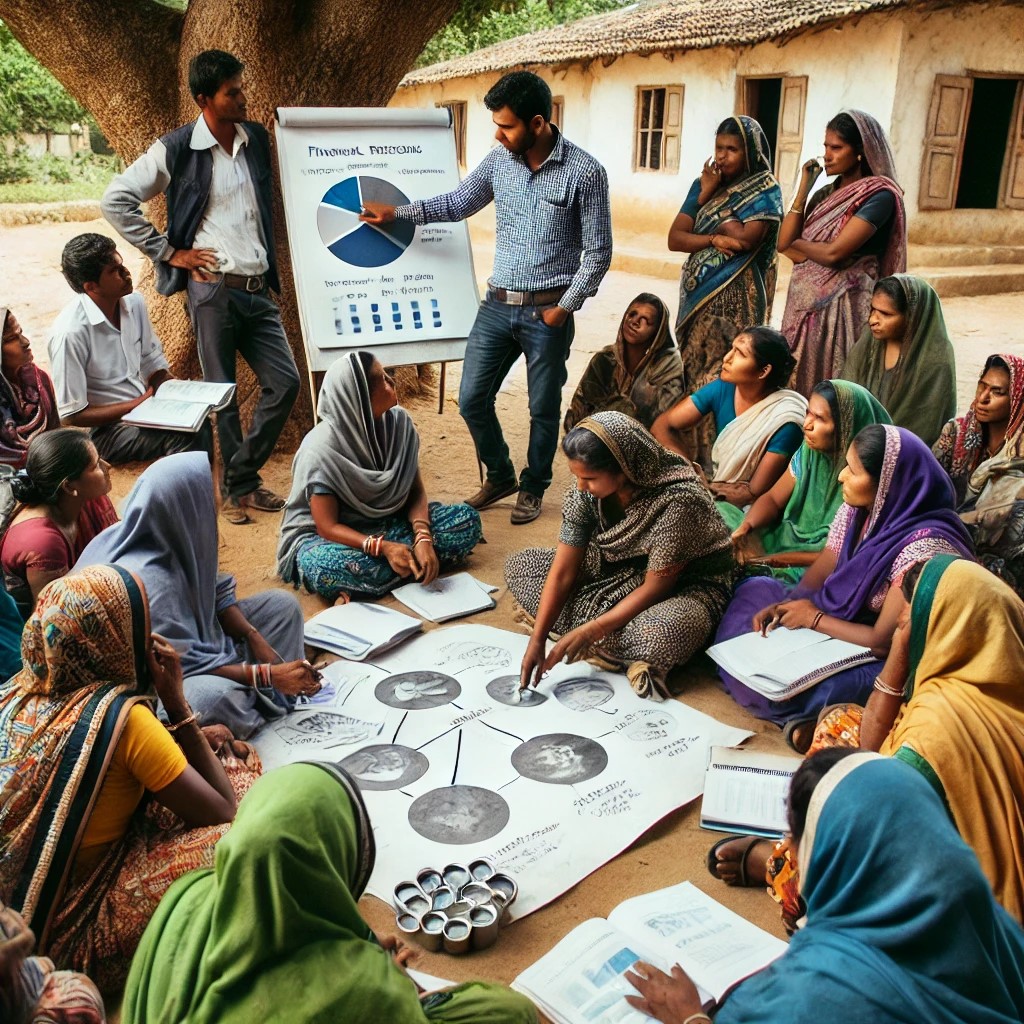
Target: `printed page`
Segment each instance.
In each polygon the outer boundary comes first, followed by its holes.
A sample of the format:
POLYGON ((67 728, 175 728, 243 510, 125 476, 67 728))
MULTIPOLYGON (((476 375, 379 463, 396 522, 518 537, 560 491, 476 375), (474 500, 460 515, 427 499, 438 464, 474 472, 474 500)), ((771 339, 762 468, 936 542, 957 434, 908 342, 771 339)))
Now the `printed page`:
POLYGON ((443 621, 494 607, 494 602, 486 592, 483 585, 468 573, 463 572, 438 578, 430 584, 408 583, 395 589, 392 594, 416 614, 436 622, 443 621))
POLYGON ((139 425, 193 432, 199 430, 207 411, 206 405, 199 406, 193 402, 183 401, 160 397, 151 397, 137 406, 123 417, 123 422, 139 425))
POLYGON ((777 627, 765 636, 753 631, 712 646, 706 651, 712 659, 740 680, 756 671, 765 672, 776 664, 785 665, 787 659, 796 652, 820 643, 825 638, 823 634, 809 629, 790 630, 785 627, 777 627))
POLYGON ((766 690, 773 682, 782 693, 793 683, 806 677, 811 677, 825 669, 850 659, 849 665, 870 659, 870 648, 833 638, 826 638, 821 642, 789 654, 785 658, 759 668, 751 673, 758 680, 764 679, 766 690))
POLYGON ((216 409, 223 407, 229 400, 236 385, 229 383, 172 379, 162 384, 157 393, 158 398, 199 404, 216 409))
POLYGON ((703 827, 728 831, 737 831, 781 837, 787 829, 787 796, 792 775, 802 762, 799 758, 715 746, 711 751, 711 759, 706 776, 700 823, 703 827))
POLYGON ((650 1024, 651 1019, 626 1002, 624 996, 637 993, 623 975, 638 960, 645 960, 667 971, 668 964, 641 944, 629 939, 604 919, 590 919, 574 929, 548 953, 514 980, 511 987, 533 999, 552 1020, 566 1024, 650 1024))
POLYGON ((786 951, 786 943, 764 931, 726 908, 687 881, 675 886, 624 901, 609 916, 609 922, 636 941, 672 952, 674 959, 699 987, 708 990, 717 1002, 735 984, 766 966, 786 951))
POLYGON ((386 646, 398 637, 408 635, 421 629, 422 625, 418 620, 399 612, 374 604, 354 602, 327 609, 306 622, 304 631, 307 642, 358 660, 375 649, 386 646))

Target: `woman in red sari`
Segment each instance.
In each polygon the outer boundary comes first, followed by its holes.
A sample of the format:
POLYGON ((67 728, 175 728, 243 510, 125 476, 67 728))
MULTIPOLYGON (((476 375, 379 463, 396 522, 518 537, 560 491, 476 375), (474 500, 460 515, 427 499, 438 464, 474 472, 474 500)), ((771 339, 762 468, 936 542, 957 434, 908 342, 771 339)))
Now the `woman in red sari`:
POLYGON ((0 327, 2 331, 2 346, 0 350, 0 462, 18 468, 24 465, 29 442, 39 433, 60 427, 52 383, 49 375, 34 363, 31 345, 14 314, 7 308, 0 306, 0 327))
POLYGON ((818 381, 840 376, 847 355, 867 323, 874 285, 880 278, 906 271, 907 233, 902 190, 896 180, 892 150, 880 124, 871 115, 859 110, 844 110, 828 123, 825 134, 825 172, 836 178, 808 199, 808 194, 822 167, 813 159, 805 163, 796 196, 779 232, 778 250, 795 261, 781 330, 798 360, 795 389, 807 397, 818 381))

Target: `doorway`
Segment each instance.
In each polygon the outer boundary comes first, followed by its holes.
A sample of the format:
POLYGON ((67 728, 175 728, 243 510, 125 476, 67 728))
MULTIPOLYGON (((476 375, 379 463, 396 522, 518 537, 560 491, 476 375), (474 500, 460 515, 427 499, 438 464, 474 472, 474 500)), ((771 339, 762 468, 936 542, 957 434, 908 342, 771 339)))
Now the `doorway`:
POLYGON ((778 149, 778 134, 783 78, 746 78, 745 83, 746 96, 744 106, 744 112, 758 121, 764 131, 774 160, 778 149))
POLYGON ((996 209, 999 203, 1005 152, 1010 132, 1020 80, 1015 78, 999 78, 975 77, 973 83, 973 90, 967 119, 959 181, 956 194, 955 207, 959 209, 996 209))

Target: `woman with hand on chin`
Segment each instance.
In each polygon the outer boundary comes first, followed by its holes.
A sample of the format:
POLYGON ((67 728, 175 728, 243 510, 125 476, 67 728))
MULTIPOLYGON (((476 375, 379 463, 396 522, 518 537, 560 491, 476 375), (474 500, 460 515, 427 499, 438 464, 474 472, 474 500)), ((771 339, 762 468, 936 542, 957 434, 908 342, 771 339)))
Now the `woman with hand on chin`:
MULTIPOLYGON (((899 588, 904 575, 916 562, 940 553, 973 557, 969 535, 954 510, 952 485, 925 445, 908 430, 874 423, 858 433, 846 454, 847 465, 839 475, 844 499, 832 523, 826 545, 794 590, 770 577, 754 577, 739 583, 717 633, 716 643, 757 629, 764 632, 779 625, 792 629, 808 628, 870 649, 878 660, 886 657, 899 616, 906 604, 899 588)), ((819 712, 828 705, 845 702, 864 703, 880 667, 876 661, 837 672, 787 700, 775 703, 719 669, 725 688, 736 701, 757 717, 785 726, 786 740, 802 754, 809 747, 819 712)))
POLYGON ((769 327, 749 327, 736 336, 722 363, 722 374, 656 419, 651 434, 670 450, 691 458, 692 428, 709 419, 717 436, 710 454, 709 486, 714 496, 742 508, 750 504, 775 484, 800 446, 807 403, 803 397, 785 386, 795 365, 784 337, 769 327))
POLYGON ((850 353, 840 376, 866 387, 888 411, 894 424, 911 430, 929 446, 935 444, 944 426, 956 410, 956 375, 954 351, 946 328, 939 298, 932 287, 921 278, 905 274, 898 274, 880 280, 873 289, 868 326, 850 353))
POLYGON ((557 549, 529 549, 510 556, 505 567, 506 584, 534 629, 521 666, 521 686, 537 685, 546 671, 562 660, 570 662, 591 658, 623 668, 635 691, 643 697, 667 695, 667 672, 707 646, 729 595, 734 563, 726 527, 689 462, 660 446, 638 422, 618 412, 603 412, 584 420, 564 437, 562 447, 576 482, 564 498, 562 527, 557 549), (550 634, 560 637, 549 654, 544 651, 550 634))
POLYGON ((31 344, 13 313, 0 305, 0 328, 2 332, 2 346, 0 350, 0 462, 19 468, 24 465, 28 445, 34 437, 43 432, 59 428, 60 423, 52 381, 49 375, 34 363, 31 344))
POLYGON ((480 513, 468 505, 429 502, 419 467, 419 437, 409 412, 399 406, 394 381, 370 352, 348 352, 327 370, 318 400, 319 423, 304 437, 292 465, 292 486, 285 509, 277 552, 277 569, 282 579, 336 603, 346 603, 352 595, 378 599, 404 581, 433 582, 441 570, 463 562, 481 539, 480 513))

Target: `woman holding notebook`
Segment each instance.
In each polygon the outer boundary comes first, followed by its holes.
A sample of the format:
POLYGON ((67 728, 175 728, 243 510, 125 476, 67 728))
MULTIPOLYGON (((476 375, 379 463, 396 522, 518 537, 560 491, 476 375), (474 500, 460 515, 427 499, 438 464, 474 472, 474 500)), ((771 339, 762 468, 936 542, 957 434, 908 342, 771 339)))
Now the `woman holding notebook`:
MULTIPOLYGON (((795 589, 771 577, 745 579, 738 587, 719 628, 716 643, 752 630, 766 632, 780 626, 792 629, 807 628, 870 649, 877 659, 885 657, 905 602, 899 587, 905 573, 917 562, 940 553, 973 557, 970 539, 954 508, 953 486, 925 444, 907 429, 873 423, 858 434, 847 452, 847 464, 840 475, 844 500, 832 523, 826 546, 795 589)), ((807 750, 820 709, 833 703, 866 701, 879 666, 877 661, 839 671, 788 700, 773 702, 720 670, 725 687, 734 699, 757 717, 785 726, 787 739, 800 753, 807 750)))
POLYGON ((369 352, 349 352, 339 358, 326 373, 318 401, 319 422, 304 438, 292 465, 292 487, 285 510, 277 553, 277 568, 282 579, 333 602, 344 603, 352 595, 379 598, 405 580, 431 584, 441 570, 463 561, 481 539, 480 513, 466 504, 445 505, 428 500, 418 463, 419 438, 409 413, 398 405, 394 381, 369 352))

